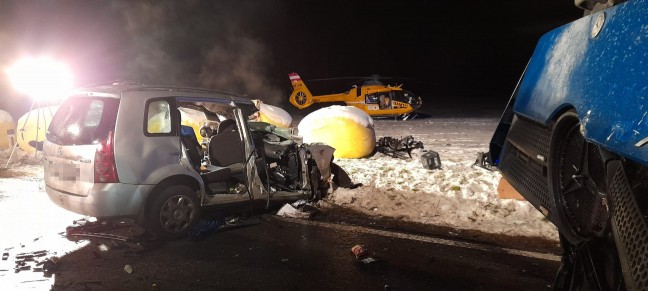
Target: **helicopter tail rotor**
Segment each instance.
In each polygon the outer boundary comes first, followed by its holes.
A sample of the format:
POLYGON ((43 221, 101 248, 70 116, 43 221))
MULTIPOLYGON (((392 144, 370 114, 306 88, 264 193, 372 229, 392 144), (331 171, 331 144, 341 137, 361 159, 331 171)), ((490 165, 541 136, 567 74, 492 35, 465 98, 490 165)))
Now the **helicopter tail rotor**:
POLYGON ((296 107, 300 109, 306 108, 314 103, 312 94, 306 86, 305 84, 297 73, 290 73, 289 77, 294 90, 293 91, 289 99, 289 102, 296 107))

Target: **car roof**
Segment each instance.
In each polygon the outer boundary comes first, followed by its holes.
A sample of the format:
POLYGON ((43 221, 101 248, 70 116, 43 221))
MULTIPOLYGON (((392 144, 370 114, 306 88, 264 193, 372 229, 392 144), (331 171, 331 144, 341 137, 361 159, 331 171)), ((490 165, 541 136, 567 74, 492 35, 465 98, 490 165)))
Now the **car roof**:
POLYGON ((216 90, 199 88, 153 85, 148 85, 130 82, 126 83, 122 82, 115 82, 115 83, 91 86, 80 88, 74 91, 72 95, 100 96, 104 97, 123 98, 130 98, 171 97, 206 98, 231 101, 239 103, 251 103, 250 98, 240 94, 216 90))

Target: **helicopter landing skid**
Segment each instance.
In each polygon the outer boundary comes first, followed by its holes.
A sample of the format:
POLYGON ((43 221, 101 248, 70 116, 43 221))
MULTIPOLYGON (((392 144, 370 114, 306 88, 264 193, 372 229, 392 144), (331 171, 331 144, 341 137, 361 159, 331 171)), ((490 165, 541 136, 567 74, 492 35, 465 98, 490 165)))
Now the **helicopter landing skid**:
POLYGON ((420 111, 412 111, 412 112, 395 117, 396 120, 404 120, 402 121, 408 120, 425 118, 430 117, 430 114, 420 111))

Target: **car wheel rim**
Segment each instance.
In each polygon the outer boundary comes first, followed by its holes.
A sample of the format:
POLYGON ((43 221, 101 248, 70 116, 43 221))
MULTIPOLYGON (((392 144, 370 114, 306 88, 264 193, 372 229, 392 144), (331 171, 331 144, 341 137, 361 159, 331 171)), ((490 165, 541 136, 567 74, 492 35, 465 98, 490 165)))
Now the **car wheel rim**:
POLYGON ((192 200, 188 197, 183 195, 176 195, 166 200, 163 205, 160 212, 160 221, 163 228, 166 231, 174 233, 180 232, 186 230, 189 225, 194 219, 196 212, 196 207, 192 200))

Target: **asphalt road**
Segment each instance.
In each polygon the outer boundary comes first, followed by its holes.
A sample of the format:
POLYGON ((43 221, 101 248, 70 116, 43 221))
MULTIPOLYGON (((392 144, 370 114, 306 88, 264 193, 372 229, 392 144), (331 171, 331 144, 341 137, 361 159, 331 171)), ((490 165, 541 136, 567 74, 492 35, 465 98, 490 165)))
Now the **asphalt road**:
POLYGON ((15 283, 18 289, 43 288, 52 283, 54 290, 292 290, 548 290, 558 264, 555 256, 425 236, 405 234, 357 226, 279 218, 267 215, 259 218, 258 224, 215 233, 200 241, 181 240, 162 244, 142 245, 95 238, 85 246, 62 256, 52 277, 46 281, 39 272, 6 273, 4 277, 31 274, 32 278, 15 283), (368 256, 378 261, 367 264, 357 260, 350 250, 355 244, 363 244, 368 251, 368 256), (127 264, 133 269, 131 273, 124 271, 127 264))
MULTIPOLYGON (((333 208, 311 220, 285 219, 269 214, 257 217, 258 224, 214 233, 199 241, 180 240, 172 242, 126 243, 117 240, 95 239, 71 242, 62 235, 73 220, 82 217, 54 206, 39 187, 38 178, 2 178, 0 184, 0 251, 8 255, 0 261, 0 290, 146 290, 471 290, 549 290, 559 264, 555 245, 507 237, 492 237, 467 232, 456 234, 457 230, 439 229, 429 232, 394 221, 370 219, 333 208), (31 269, 14 272, 18 255, 35 251, 45 251, 44 256, 35 258, 37 262, 54 255, 60 258, 53 273, 47 276, 36 268, 42 268, 33 261, 25 262, 31 269), (375 262, 366 264, 356 259, 350 249, 357 244, 363 244, 375 262)), ((137 227, 125 227, 115 233, 132 237, 143 231, 137 227)))

